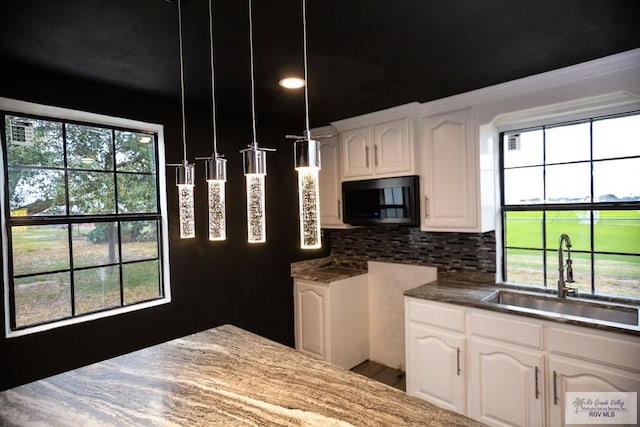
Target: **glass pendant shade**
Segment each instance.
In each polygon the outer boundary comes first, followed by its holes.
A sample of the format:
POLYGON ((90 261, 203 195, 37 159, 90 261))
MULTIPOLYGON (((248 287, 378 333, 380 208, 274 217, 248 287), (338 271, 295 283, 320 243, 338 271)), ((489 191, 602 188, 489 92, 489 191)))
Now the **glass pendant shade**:
POLYGON ((319 189, 318 175, 320 167, 320 145, 318 141, 306 138, 295 142, 294 146, 295 166, 298 176, 299 209, 300 231, 300 240, 302 249, 316 249, 321 247, 320 214, 319 189))
POLYGON ((186 164, 177 167, 177 174, 176 181, 178 189, 179 203, 179 216, 180 238, 195 238, 195 232, 194 197, 194 181, 195 169, 193 165, 186 164))
POLYGON ((209 232, 209 241, 216 241, 226 240, 226 159, 217 157, 206 160, 205 164, 208 187, 209 232))
POLYGON ((261 174, 246 174, 247 206, 248 241, 248 243, 261 243, 266 242, 265 200, 265 175, 261 174))
POLYGON ((242 151, 244 172, 246 179, 247 213, 248 239, 248 243, 261 243, 266 242, 266 223, 265 200, 266 153, 265 150, 257 148, 254 146, 242 151))

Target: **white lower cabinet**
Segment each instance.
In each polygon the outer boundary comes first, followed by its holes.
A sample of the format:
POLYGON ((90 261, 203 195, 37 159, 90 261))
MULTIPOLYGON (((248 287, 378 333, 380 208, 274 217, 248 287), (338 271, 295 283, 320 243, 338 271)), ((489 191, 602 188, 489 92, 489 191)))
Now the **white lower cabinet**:
POLYGON ((464 311, 459 307, 405 297, 406 341, 406 367, 407 393, 421 398, 444 408, 460 413, 465 413, 465 374, 464 361, 466 356, 464 329, 464 311))
POLYGON ((485 423, 498 426, 541 426, 544 422, 543 397, 542 393, 544 389, 542 372, 543 360, 542 352, 520 348, 474 337, 470 344, 470 401, 469 416, 485 423))
POLYGON ((405 310, 407 377, 407 393, 463 414, 492 426, 564 426, 567 404, 564 393, 575 391, 619 391, 640 392, 640 337, 468 307, 405 297, 405 310), (459 369, 461 376, 453 375, 459 369))
POLYGON ((368 287, 367 274, 357 276, 328 283, 316 282, 294 278, 295 341, 297 350, 323 359, 333 364, 349 369, 368 359, 369 345, 368 316, 368 287))
POLYGON ((548 354, 547 384, 548 382, 547 404, 550 426, 564 426, 567 407, 573 403, 566 401, 566 392, 637 392, 640 396, 640 338, 605 333, 574 327, 549 327, 547 330, 548 354))
POLYGON ((407 392, 444 408, 460 413, 464 412, 464 377, 462 373, 461 357, 465 350, 465 338, 459 334, 441 331, 417 325, 410 325, 407 334, 408 357, 406 370, 412 372, 407 378, 407 392))
MULTIPOLYGON (((566 402, 565 392, 605 392, 634 391, 640 393, 640 376, 637 372, 609 367, 598 364, 577 359, 558 356, 550 356, 548 362, 548 381, 550 385, 547 403, 549 410, 549 426, 565 426, 565 415, 567 406, 573 402, 566 402)), ((575 427, 579 424, 570 424, 575 427)), ((640 353, 636 355, 640 357, 640 353)))

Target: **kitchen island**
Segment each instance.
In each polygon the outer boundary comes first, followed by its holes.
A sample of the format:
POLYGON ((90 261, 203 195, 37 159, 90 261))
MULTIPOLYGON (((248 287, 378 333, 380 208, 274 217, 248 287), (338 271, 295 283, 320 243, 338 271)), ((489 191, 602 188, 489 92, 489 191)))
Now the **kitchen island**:
POLYGON ((230 325, 225 325, 8 390, 0 393, 0 425, 15 426, 38 425, 157 425, 161 426, 224 425, 292 426, 297 425, 378 425, 382 426, 413 425, 472 426, 480 424, 466 417, 440 408, 385 385, 302 354, 287 347, 230 325))

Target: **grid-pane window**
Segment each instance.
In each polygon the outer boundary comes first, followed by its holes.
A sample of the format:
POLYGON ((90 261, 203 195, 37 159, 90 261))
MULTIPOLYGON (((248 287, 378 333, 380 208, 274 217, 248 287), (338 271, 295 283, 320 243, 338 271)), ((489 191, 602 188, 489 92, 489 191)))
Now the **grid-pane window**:
POLYGON ((558 256, 560 235, 570 235, 572 263, 575 283, 571 284, 581 293, 607 294, 640 299, 640 114, 632 113, 507 132, 502 135, 501 150, 502 169, 503 253, 503 276, 506 282, 548 287, 556 287, 559 273, 558 256))
POLYGON ((4 187, 3 215, 6 232, 5 269, 8 291, 9 324, 12 331, 63 320, 166 298, 162 270, 162 217, 158 187, 158 138, 156 132, 122 128, 7 112, 3 112, 2 138, 4 187))

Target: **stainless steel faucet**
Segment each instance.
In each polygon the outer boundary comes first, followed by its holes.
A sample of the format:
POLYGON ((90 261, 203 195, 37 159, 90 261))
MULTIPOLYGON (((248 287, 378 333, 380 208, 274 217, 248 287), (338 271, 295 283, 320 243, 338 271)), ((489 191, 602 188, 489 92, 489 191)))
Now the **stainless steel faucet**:
POLYGON ((572 264, 570 248, 572 247, 570 237, 566 234, 562 234, 559 239, 558 260, 558 268, 559 276, 557 284, 558 286, 558 298, 566 298, 567 295, 577 295, 577 288, 573 287, 567 287, 565 283, 574 283, 572 264), (566 266, 563 259, 563 243, 564 241, 567 251, 567 255, 566 266), (565 278, 565 266, 566 268, 566 281, 565 278))

